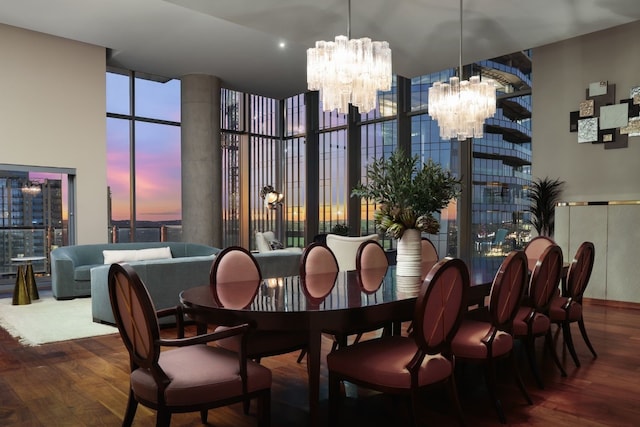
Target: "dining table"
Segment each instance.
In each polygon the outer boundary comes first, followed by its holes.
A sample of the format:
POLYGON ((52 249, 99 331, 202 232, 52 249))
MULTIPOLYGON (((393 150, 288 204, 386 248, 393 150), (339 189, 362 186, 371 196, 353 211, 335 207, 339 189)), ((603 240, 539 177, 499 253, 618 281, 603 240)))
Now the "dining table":
MULTIPOLYGON (((409 278, 397 276, 394 265, 385 268, 356 271, 340 271, 335 273, 262 279, 259 284, 238 283, 230 282, 214 288, 208 285, 198 286, 183 290, 180 294, 180 302, 189 309, 190 315, 198 325, 233 325, 247 323, 258 331, 278 331, 305 332, 308 336, 307 360, 308 376, 308 400, 310 425, 317 425, 319 421, 321 354, 322 333, 329 331, 333 333, 348 333, 355 330, 370 330, 387 326, 392 323, 396 325, 413 319, 415 304, 422 277, 409 278)), ((471 286, 467 294, 468 305, 483 305, 485 298, 489 293, 495 271, 478 271, 471 273, 471 286)))

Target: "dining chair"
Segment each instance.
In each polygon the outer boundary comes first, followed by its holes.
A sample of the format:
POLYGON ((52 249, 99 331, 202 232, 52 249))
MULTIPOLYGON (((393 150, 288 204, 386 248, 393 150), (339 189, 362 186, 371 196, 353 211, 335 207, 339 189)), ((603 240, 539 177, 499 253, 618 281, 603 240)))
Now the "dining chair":
POLYGON ((421 280, 425 280, 424 279, 432 267, 438 262, 439 258, 438 252, 435 246, 431 240, 425 237, 421 237, 421 249, 422 253, 421 258, 421 272, 422 270, 421 280))
POLYGON ((303 291, 307 299, 308 304, 317 305, 319 306, 330 293, 333 290, 338 273, 337 261, 332 251, 326 245, 314 242, 305 248, 301 257, 300 266, 300 279, 303 291))
POLYGON ((524 251, 528 261, 529 271, 533 271, 535 265, 545 249, 552 245, 556 244, 552 239, 546 236, 536 236, 527 243, 524 248, 524 251))
POLYGON ((379 240, 378 234, 374 234, 363 236, 345 236, 329 233, 326 237, 326 246, 334 253, 337 260, 338 261, 339 271, 347 271, 356 269, 356 254, 360 244, 365 241, 370 240, 379 240))
MULTIPOLYGON (((303 289, 309 301, 314 304, 318 303, 317 299, 319 295, 326 296, 334 286, 337 275, 339 271, 338 262, 332 250, 327 246, 321 243, 313 242, 306 247, 303 251, 300 264, 300 278, 303 289)), ((348 333, 341 331, 325 330, 324 334, 328 336, 332 341, 332 352, 339 346, 347 346, 348 333)), ((298 358, 305 356, 302 352, 298 358)))
MULTIPOLYGON (((374 240, 368 240, 361 243, 356 254, 356 260, 357 280, 362 292, 366 294, 371 294, 376 292, 380 287, 388 270, 389 262, 384 249, 378 241, 374 240)), ((364 334, 362 333, 380 329, 376 327, 363 330, 357 331, 353 343, 358 343, 364 334)), ((390 333, 392 325, 384 325, 386 333, 390 333)))
POLYGON ((458 362, 474 363, 483 364, 485 380, 489 394, 492 399, 501 422, 506 424, 506 419, 501 402, 497 395, 496 378, 496 371, 497 359, 510 358, 512 372, 517 384, 528 403, 533 404, 519 373, 513 349, 514 340, 511 334, 513 321, 521 302, 528 279, 527 260, 523 251, 511 251, 501 264, 494 278, 491 288, 488 307, 477 309, 466 313, 457 332, 452 341, 452 352, 458 362))
POLYGON ((129 394, 123 426, 131 426, 139 403, 157 411, 156 426, 169 426, 172 413, 193 412, 200 411, 201 423, 206 424, 209 409, 241 402, 248 402, 254 398, 258 400, 259 426, 270 426, 270 394, 272 377, 269 369, 246 358, 246 335, 248 324, 238 325, 221 332, 210 333, 184 338, 183 310, 182 306, 156 311, 147 289, 131 266, 124 264, 111 264, 108 283, 110 300, 118 330, 129 354, 130 370, 129 394), (175 316, 178 333, 178 339, 160 338, 159 317, 175 316), (239 352, 232 352, 219 347, 206 345, 210 342, 232 336, 237 337, 240 343, 239 352), (172 351, 161 351, 161 347, 174 347, 172 351))
POLYGON ((557 294, 563 267, 563 257, 561 248, 554 244, 549 246, 543 251, 530 274, 530 280, 527 294, 516 315, 513 324, 513 336, 524 342, 526 353, 534 376, 539 388, 545 388, 537 364, 535 354, 535 340, 539 337, 545 337, 544 346, 563 376, 567 376, 564 368, 557 355, 551 333, 551 322, 547 314, 552 297, 557 294))
POLYGON ((459 325, 462 313, 465 308, 465 293, 469 286, 469 274, 466 266, 461 259, 445 258, 434 266, 423 282, 415 304, 414 319, 414 332, 412 336, 390 335, 360 342, 353 345, 341 348, 327 355, 327 365, 329 373, 329 425, 338 425, 341 395, 340 390, 340 382, 347 381, 362 387, 386 393, 410 396, 412 424, 418 425, 419 413, 423 407, 420 392, 425 388, 439 384, 444 384, 448 391, 460 424, 465 423, 458 397, 454 377, 453 361, 451 351, 451 341, 459 325))
POLYGON ((584 292, 589 282, 594 263, 595 255, 595 249, 592 242, 583 242, 578 249, 575 256, 570 265, 567 275, 566 285, 561 296, 554 296, 549 307, 549 315, 551 322, 557 324, 562 328, 564 345, 567 347, 575 363, 576 367, 580 367, 580 363, 574 345, 570 327, 571 323, 578 323, 579 328, 583 339, 595 359, 598 356, 590 341, 587 334, 584 322, 582 301, 584 292))
MULTIPOLYGON (((214 259, 210 273, 210 284, 214 297, 218 303, 227 308, 242 309, 247 308, 253 300, 262 281, 261 271, 255 258, 247 249, 237 246, 231 246, 222 250, 214 259)), ((299 333, 259 330, 252 328, 247 334, 247 356, 258 362, 264 357, 279 355, 306 348, 309 339, 304 331, 299 333)), ((241 340, 236 337, 218 341, 218 345, 231 350, 237 351, 241 340)), ((234 325, 218 325, 217 330, 222 330, 234 325)))

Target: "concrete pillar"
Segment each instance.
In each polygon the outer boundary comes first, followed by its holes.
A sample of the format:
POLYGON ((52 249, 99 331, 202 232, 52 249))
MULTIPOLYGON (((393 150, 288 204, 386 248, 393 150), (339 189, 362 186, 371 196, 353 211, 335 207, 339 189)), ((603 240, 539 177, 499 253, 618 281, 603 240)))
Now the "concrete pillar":
POLYGON ((220 131, 220 80, 214 76, 193 74, 181 77, 181 142, 182 190, 182 241, 222 247, 222 170, 220 131))

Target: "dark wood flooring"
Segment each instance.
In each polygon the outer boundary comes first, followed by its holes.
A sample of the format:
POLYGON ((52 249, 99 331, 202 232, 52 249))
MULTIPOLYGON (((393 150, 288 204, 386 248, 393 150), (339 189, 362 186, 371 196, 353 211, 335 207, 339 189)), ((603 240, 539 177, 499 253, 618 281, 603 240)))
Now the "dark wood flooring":
MULTIPOLYGON (((125 407, 128 381, 128 357, 118 335, 113 335, 48 344, 36 347, 24 347, 0 328, 0 426, 120 426, 125 407)), ((519 357, 522 372, 533 400, 533 405, 527 405, 509 375, 501 375, 498 380, 509 425, 548 426, 640 426, 640 310, 589 305, 585 307, 587 328, 599 356, 594 360, 577 332, 575 339, 582 367, 576 369, 568 354, 561 353, 569 377, 562 378, 553 364, 542 356, 542 345, 538 348, 546 387, 543 391, 536 387, 524 357, 519 357)), ((264 359, 263 364, 273 370, 272 409, 272 425, 278 427, 303 426, 308 424, 307 411, 306 363, 296 364, 297 353, 264 359)), ((354 386, 347 386, 348 399, 343 406, 340 425, 399 426, 407 425, 407 404, 404 400, 369 392, 362 392, 359 398, 354 397, 358 391, 354 386)), ((500 426, 483 384, 481 372, 469 367, 460 371, 458 377, 461 399, 468 426, 500 426)), ((456 425, 445 393, 435 390, 424 395, 425 409, 425 424, 436 426, 456 425)), ((255 413, 245 416, 240 405, 209 411, 210 425, 236 427, 256 425, 255 413)), ((139 406, 133 426, 154 426, 155 412, 139 406)), ((173 415, 172 426, 200 426, 198 413, 173 415)), ((323 413, 326 418, 326 369, 323 368, 323 413)), ((328 341, 323 344, 325 353, 330 346, 328 341)), ((171 330, 163 330, 163 334, 170 334, 171 330)))

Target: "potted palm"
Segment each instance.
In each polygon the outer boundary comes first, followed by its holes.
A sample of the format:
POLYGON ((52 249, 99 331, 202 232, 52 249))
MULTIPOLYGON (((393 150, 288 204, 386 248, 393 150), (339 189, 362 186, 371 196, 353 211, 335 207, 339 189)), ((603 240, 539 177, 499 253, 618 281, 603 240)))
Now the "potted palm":
POLYGON ((377 229, 388 236, 398 240, 397 249, 397 274, 403 276, 420 276, 421 245, 420 240, 422 232, 434 234, 439 231, 440 225, 434 214, 438 213, 460 194, 460 181, 450 172, 431 160, 420 165, 418 156, 406 156, 402 149, 397 149, 387 158, 374 159, 366 168, 366 183, 359 183, 352 191, 351 195, 364 198, 374 202, 377 206, 374 218, 377 229))
POLYGON ((535 178, 531 183, 528 195, 529 200, 531 203, 529 210, 531 214, 531 223, 540 236, 553 237, 555 225, 555 208, 560 199, 565 181, 546 177, 544 178, 535 178))

